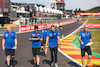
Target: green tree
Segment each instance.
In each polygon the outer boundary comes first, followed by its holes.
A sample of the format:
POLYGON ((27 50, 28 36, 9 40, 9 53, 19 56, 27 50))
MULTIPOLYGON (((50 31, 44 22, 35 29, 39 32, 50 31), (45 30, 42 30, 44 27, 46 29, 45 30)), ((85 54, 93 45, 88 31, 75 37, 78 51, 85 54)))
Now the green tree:
POLYGON ((76 7, 75 12, 77 12, 77 8, 76 7))
POLYGON ((80 7, 78 11, 81 12, 81 8, 80 7))

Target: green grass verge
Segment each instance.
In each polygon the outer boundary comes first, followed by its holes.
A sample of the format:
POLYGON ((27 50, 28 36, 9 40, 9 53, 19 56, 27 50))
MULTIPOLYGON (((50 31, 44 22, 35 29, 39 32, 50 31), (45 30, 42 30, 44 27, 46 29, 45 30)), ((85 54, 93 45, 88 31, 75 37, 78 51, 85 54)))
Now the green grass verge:
POLYGON ((95 44, 91 45, 92 50, 96 52, 100 53, 100 30, 92 30, 94 31, 90 31, 92 36, 92 39, 94 43, 95 44))
POLYGON ((96 23, 100 23, 100 20, 95 18, 90 18, 88 22, 86 23, 91 23, 95 24, 96 23))

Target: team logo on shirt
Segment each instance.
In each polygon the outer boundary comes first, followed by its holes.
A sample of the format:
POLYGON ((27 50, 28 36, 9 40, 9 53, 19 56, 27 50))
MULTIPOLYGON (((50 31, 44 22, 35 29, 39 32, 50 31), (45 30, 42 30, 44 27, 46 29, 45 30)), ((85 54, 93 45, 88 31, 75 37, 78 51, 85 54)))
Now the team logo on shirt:
POLYGON ((59 33, 58 34, 59 36, 59 33))
POLYGON ((8 37, 8 34, 5 34, 6 37, 8 37))
POLYGON ((36 34, 32 34, 33 38, 35 35, 36 34))
POLYGON ((44 31, 45 30, 42 30, 42 34, 44 31))
POLYGON ((47 30, 43 31, 45 30, 42 30, 42 33, 47 32, 47 30))
POLYGON ((10 34, 13 35, 13 33, 10 34))
POLYGON ((37 35, 39 35, 38 33, 37 35))
POLYGON ((86 34, 82 33, 82 36, 85 37, 85 35, 86 34))
POLYGON ((52 37, 52 34, 49 34, 50 37, 52 37))
POLYGON ((44 31, 47 32, 47 31, 48 30, 44 31))
POLYGON ((56 33, 53 34, 56 35, 56 33))
POLYGON ((14 36, 17 37, 17 35, 14 36))

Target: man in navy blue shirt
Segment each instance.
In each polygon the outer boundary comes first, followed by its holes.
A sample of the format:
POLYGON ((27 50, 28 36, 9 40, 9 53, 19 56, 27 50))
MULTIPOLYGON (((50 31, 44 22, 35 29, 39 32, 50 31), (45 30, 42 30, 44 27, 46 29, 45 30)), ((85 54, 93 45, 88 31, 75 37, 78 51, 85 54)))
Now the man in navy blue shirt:
POLYGON ((35 26, 34 29, 35 31, 30 34, 29 40, 32 41, 32 48, 33 58, 35 66, 33 67, 39 67, 40 57, 39 58, 41 45, 41 41, 43 41, 43 39, 42 35, 38 30, 38 26, 35 26), (37 61, 37 65, 36 63, 37 61))
POLYGON ((91 34, 88 30, 88 26, 86 24, 84 27, 84 30, 79 33, 79 40, 81 44, 80 48, 81 46, 81 50, 82 62, 83 67, 86 66, 84 64, 85 52, 89 53, 88 54, 88 58, 86 67, 88 67, 91 60, 91 57, 92 55, 90 46, 84 46, 88 43, 93 41, 92 40, 91 34))
MULTIPOLYGON (((44 49, 47 49, 48 45, 47 45, 49 41, 49 45, 51 54, 51 62, 52 60, 51 66, 54 67, 52 66, 58 67, 57 62, 57 57, 58 45, 58 41, 60 45, 60 40, 59 33, 56 29, 55 31, 55 26, 53 24, 51 27, 51 31, 49 31, 47 36, 46 43, 46 47, 45 45, 46 48, 44 49), (54 62, 54 58, 55 56, 55 60, 54 62), (53 55, 54 55, 54 56, 53 57, 53 55)), ((47 54, 47 53, 46 52, 46 54, 47 54)))
POLYGON ((10 26, 8 24, 7 28, 7 32, 5 32, 3 37, 2 44, 2 49, 5 50, 6 57, 7 61, 7 67, 10 67, 10 54, 12 58, 12 63, 13 63, 15 51, 17 48, 17 38, 16 33, 12 31, 10 26))
MULTIPOLYGON (((44 25, 44 29, 41 30, 41 32, 43 36, 43 40, 41 44, 41 47, 44 52, 44 45, 46 42, 46 40, 47 34, 49 30, 47 29, 47 25, 44 25)), ((47 50, 46 49, 46 51, 47 51, 47 50)))

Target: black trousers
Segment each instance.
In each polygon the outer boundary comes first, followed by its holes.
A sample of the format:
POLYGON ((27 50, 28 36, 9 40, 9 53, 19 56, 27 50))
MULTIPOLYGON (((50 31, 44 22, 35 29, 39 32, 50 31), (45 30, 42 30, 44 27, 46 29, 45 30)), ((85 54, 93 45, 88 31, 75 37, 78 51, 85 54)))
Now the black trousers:
POLYGON ((55 63, 57 63, 57 59, 58 47, 52 47, 54 48, 50 47, 51 57, 51 61, 54 62, 54 57, 55 59, 55 63))

